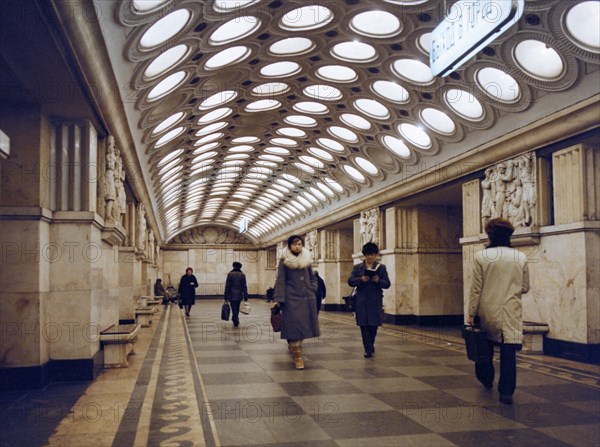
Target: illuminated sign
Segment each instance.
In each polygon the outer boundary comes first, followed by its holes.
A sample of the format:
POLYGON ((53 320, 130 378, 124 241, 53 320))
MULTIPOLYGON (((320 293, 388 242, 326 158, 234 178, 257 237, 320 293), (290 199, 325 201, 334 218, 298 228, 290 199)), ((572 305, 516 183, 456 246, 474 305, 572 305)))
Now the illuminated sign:
POLYGON ((248 219, 244 217, 242 217, 239 222, 239 232, 240 234, 246 232, 248 229, 248 219))
POLYGON ((524 8, 525 0, 470 0, 466 1, 458 1, 453 4, 444 20, 431 33, 430 66, 433 75, 444 77, 458 68, 480 50, 503 33, 521 18, 524 8))

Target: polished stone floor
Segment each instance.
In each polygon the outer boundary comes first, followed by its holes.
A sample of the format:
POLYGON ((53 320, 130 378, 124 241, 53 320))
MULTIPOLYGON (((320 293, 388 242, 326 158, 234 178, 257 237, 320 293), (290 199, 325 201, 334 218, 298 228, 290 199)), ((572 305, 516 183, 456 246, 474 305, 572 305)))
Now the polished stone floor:
POLYGON ((41 391, 17 391, 0 394, 0 446, 9 446, 245 446, 547 446, 600 446, 600 367, 543 356, 518 355, 518 383, 513 406, 499 404, 497 391, 484 389, 473 376, 473 364, 466 359, 464 347, 455 328, 428 329, 386 325, 379 331, 374 358, 364 359, 359 331, 349 313, 321 312, 321 337, 303 342, 306 370, 295 370, 285 342, 270 330, 268 306, 264 301, 253 300, 251 315, 242 315, 240 327, 220 321, 220 300, 200 301, 187 319, 175 305, 164 307, 151 328, 144 328, 128 369, 106 370, 96 381, 52 385, 41 391))

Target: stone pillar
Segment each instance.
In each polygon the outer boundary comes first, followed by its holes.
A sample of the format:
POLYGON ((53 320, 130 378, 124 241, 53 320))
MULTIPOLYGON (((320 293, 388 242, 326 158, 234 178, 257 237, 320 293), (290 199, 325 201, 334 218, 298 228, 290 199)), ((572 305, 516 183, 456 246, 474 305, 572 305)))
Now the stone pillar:
POLYGON ((463 237, 472 236, 478 236, 484 229, 481 223, 482 219, 480 219, 481 213, 481 205, 480 180, 477 179, 463 184, 462 186, 463 220, 463 237))
POLYGON ((350 275, 352 268, 352 244, 348 243, 352 235, 348 232, 337 230, 321 230, 318 237, 320 250, 321 255, 317 262, 319 272, 327 287, 327 295, 326 299, 322 304, 322 309, 329 310, 342 310, 344 304, 342 298, 350 293, 351 289, 347 284, 347 280, 350 275))

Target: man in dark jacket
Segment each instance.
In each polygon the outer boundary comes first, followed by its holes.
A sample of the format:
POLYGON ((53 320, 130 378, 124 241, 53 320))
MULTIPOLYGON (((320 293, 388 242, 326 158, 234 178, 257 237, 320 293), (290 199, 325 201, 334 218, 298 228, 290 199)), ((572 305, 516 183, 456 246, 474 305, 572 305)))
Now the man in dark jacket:
POLYGON ((324 280, 320 277, 318 272, 314 270, 314 274, 317 280, 317 311, 320 312, 321 304, 321 303, 326 296, 326 286, 324 280))
POLYGON ((225 301, 230 303, 232 314, 232 321, 235 327, 239 327, 239 312, 241 300, 248 301, 248 294, 245 274, 241 271, 242 265, 240 262, 233 262, 232 266, 233 270, 228 273, 226 280, 224 296, 225 301))

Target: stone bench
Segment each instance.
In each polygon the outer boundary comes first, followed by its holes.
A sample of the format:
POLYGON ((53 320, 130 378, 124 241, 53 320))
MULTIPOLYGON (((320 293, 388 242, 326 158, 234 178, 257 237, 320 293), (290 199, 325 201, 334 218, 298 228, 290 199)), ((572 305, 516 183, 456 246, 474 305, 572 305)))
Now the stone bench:
POLYGON ((117 368, 128 367, 127 355, 131 354, 135 354, 134 349, 134 344, 137 340, 137 335, 141 327, 136 324, 131 324, 119 325, 115 324, 100 333, 100 341, 103 347, 104 353, 104 368, 117 368))
POLYGON ((158 307, 140 307, 135 309, 134 310, 136 321, 136 323, 142 327, 149 327, 152 322, 152 317, 154 313, 158 312, 158 307))
POLYGON ((524 321, 523 324, 523 346, 522 350, 524 354, 543 354, 543 343, 545 334, 549 332, 549 327, 546 323, 528 322, 524 321))

